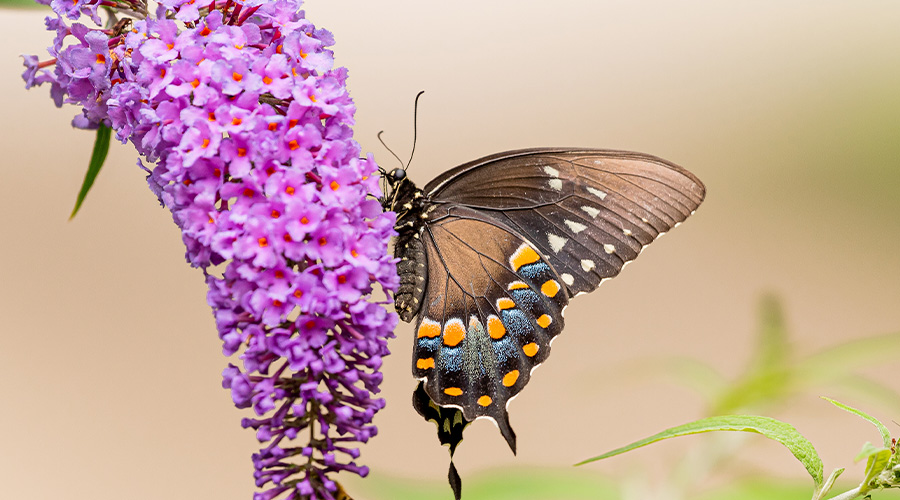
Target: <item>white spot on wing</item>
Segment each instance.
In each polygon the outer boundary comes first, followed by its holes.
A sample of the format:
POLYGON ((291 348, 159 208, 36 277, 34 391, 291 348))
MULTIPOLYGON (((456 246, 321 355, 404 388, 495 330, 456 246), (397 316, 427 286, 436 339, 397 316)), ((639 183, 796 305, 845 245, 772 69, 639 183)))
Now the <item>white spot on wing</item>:
POLYGON ((577 222, 569 220, 565 220, 565 223, 567 227, 577 234, 586 229, 586 226, 577 222))
POLYGON ((596 196, 601 200, 605 199, 607 195, 607 193, 597 189, 591 187, 587 187, 587 190, 592 194, 596 196))
POLYGON ((552 167, 548 166, 544 166, 543 168, 544 172, 553 177, 559 177, 559 171, 556 169, 552 167))
POLYGON ((631 236, 633 232, 628 229, 623 229, 623 234, 626 236, 631 236))
POLYGON ((595 268, 595 262, 591 260, 585 259, 581 261, 581 266, 584 271, 588 272, 595 268))
POLYGON ((597 218, 596 217, 600 212, 600 210, 594 207, 588 206, 583 206, 582 209, 584 211, 593 218, 597 218))
POLYGON ((549 186, 553 189, 557 191, 561 191, 562 187, 562 180, 555 178, 548 181, 549 186))
POLYGON ((611 254, 615 253, 615 247, 611 244, 604 244, 604 250, 607 254, 611 254))
POLYGON ((565 284, 571 286, 574 282, 574 280, 573 276, 567 273, 563 273, 561 276, 562 279, 565 284))
POLYGON ((548 241, 553 251, 557 253, 563 248, 568 241, 568 239, 551 233, 547 233, 548 241))

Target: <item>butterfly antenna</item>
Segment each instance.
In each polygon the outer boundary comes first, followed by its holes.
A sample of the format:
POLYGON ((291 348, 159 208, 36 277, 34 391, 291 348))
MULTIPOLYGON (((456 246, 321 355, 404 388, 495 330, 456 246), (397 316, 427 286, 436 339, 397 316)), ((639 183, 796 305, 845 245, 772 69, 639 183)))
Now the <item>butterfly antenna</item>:
POLYGON ((414 132, 413 145, 409 160, 406 165, 406 169, 408 170, 410 164, 414 154, 415 150, 417 134, 417 111, 419 99, 422 94, 424 94, 424 89, 417 94, 415 99, 414 108, 414 132))
POLYGON ((385 143, 381 137, 384 132, 383 130, 379 132, 378 131, 377 137, 378 139, 385 148, 386 149, 397 159, 399 163, 403 166, 403 162, 402 161, 397 154, 392 151, 385 143))

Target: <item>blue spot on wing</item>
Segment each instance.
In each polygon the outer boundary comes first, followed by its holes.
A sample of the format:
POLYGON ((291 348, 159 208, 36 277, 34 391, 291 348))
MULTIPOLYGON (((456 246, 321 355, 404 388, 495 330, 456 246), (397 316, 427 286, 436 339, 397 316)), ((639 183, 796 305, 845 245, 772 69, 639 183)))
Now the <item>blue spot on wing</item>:
POLYGON ((518 337, 520 339, 527 338, 533 331, 533 327, 531 322, 525 314, 520 309, 510 309, 501 311, 501 320, 507 330, 508 334, 506 338, 518 337))
POLYGON ((516 304, 525 309, 533 309, 542 304, 540 299, 532 289, 521 288, 521 289, 512 290, 509 292, 516 304))
POLYGON ((447 371, 456 372, 462 370, 462 351, 461 347, 443 347, 441 350, 438 360, 439 369, 442 371, 447 371))
POLYGON ((550 271, 549 266, 541 261, 521 267, 517 273, 533 281, 538 281, 538 278, 547 275, 550 271))
POLYGON ((514 335, 508 334, 499 340, 493 341, 492 346, 495 353, 500 363, 504 363, 507 359, 514 358, 518 358, 518 342, 514 339, 514 335))
POLYGON ((440 346, 441 342, 441 337, 439 336, 434 338, 422 337, 417 339, 418 345, 420 349, 426 350, 432 354, 436 353, 440 346))

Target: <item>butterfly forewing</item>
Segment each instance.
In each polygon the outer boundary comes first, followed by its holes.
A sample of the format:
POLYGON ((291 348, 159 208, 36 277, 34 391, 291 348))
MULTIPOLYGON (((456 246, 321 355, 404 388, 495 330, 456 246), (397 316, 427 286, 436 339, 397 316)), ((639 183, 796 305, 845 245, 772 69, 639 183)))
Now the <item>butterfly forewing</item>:
POLYGON ((501 153, 453 169, 431 182, 425 189, 433 203, 453 203, 473 207, 529 239, 541 253, 548 257, 565 284, 570 296, 594 290, 603 279, 613 277, 650 242, 688 217, 703 200, 705 189, 697 178, 682 168, 658 158, 638 153, 603 150, 539 149, 501 153))
POLYGON ((423 236, 429 268, 426 292, 419 317, 412 369, 417 378, 424 379, 427 393, 439 405, 460 407, 467 420, 489 416, 497 422, 510 445, 514 448, 514 436, 508 422, 506 403, 528 383, 532 369, 548 357, 551 340, 561 331, 563 324, 561 312, 569 300, 557 273, 530 241, 500 222, 486 218, 476 210, 458 206, 447 206, 445 216, 428 224, 423 236))

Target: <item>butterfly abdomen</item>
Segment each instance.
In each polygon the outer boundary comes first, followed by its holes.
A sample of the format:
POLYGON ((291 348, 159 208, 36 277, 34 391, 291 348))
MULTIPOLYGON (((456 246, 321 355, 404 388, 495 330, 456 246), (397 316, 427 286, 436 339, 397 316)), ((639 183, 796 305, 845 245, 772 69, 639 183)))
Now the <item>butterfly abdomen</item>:
POLYGON ((424 226, 420 226, 401 232, 395 244, 395 256, 401 260, 397 265, 398 273, 400 280, 400 285, 395 296, 395 308, 402 320, 409 323, 419 311, 424 296, 427 277, 427 258, 421 236, 424 226))

